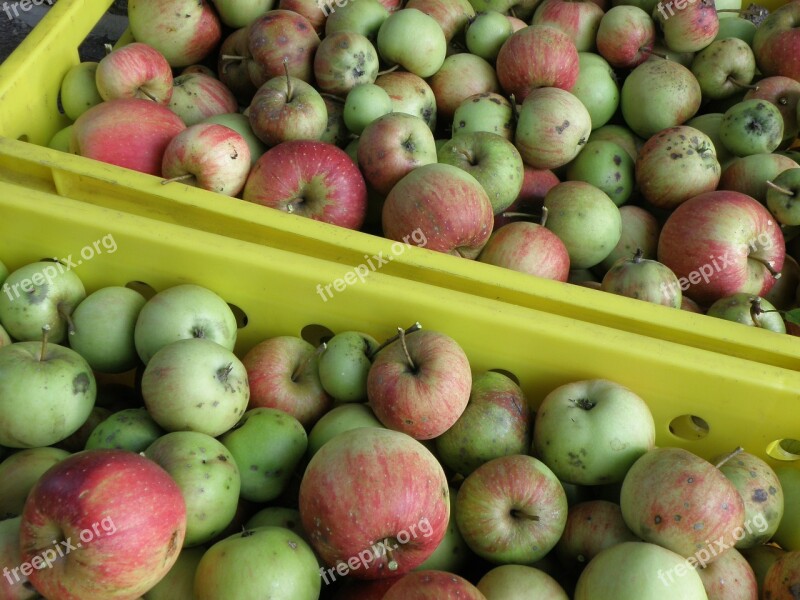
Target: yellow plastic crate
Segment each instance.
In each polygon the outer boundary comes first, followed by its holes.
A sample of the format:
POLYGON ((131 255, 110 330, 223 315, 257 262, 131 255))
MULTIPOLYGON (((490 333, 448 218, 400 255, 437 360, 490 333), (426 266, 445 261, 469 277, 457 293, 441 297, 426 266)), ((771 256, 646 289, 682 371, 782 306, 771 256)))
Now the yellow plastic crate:
POLYGON ((79 61, 77 48, 110 4, 110 0, 60 0, 18 49, 0 68, 0 181, 168 223, 173 223, 337 263, 340 276, 365 262, 365 256, 393 257, 379 272, 409 281, 414 281, 574 319, 788 369, 800 369, 800 342, 793 338, 580 287, 539 278, 418 248, 408 248, 400 255, 393 255, 390 241, 360 232, 354 232, 176 183, 163 186, 157 178, 44 148, 51 136, 69 122, 58 112, 57 99, 61 79, 68 69, 79 61))
POLYGON ((189 282, 209 287, 246 313, 248 323, 240 330, 236 349, 240 354, 267 337, 304 334, 311 341, 321 333, 357 329, 384 340, 399 327, 420 321, 424 328, 446 332, 462 345, 474 370, 499 369, 515 374, 528 397, 536 407, 547 393, 559 385, 579 379, 604 377, 627 386, 645 398, 655 417, 658 444, 681 446, 709 458, 740 445, 776 464, 779 457, 797 459, 781 448, 779 441, 800 438, 800 376, 798 372, 655 339, 421 283, 400 280, 384 273, 376 273, 363 283, 357 282, 323 302, 315 289, 340 275, 341 264, 157 221, 0 182, 0 257, 12 269, 45 257, 80 257, 81 250, 106 237, 103 251, 86 252, 75 270, 90 292, 104 286, 143 281, 157 290, 189 282), (690 416, 700 417, 710 428, 705 433, 690 416))

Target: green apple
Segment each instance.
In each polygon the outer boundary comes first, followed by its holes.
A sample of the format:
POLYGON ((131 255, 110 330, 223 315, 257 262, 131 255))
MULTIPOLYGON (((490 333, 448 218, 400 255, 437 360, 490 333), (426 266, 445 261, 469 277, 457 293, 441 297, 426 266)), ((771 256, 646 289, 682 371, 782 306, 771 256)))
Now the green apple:
POLYGON ((722 142, 730 152, 737 156, 745 156, 763 153, 771 153, 779 146, 783 137, 783 118, 778 108, 769 101, 758 99, 750 99, 739 102, 726 111, 720 125, 720 138, 722 142))
POLYGON ((607 271, 601 283, 601 290, 607 292, 678 309, 682 307, 682 292, 678 278, 668 267, 657 261, 643 258, 643 251, 637 250, 636 254, 632 257, 621 258, 607 271))
POLYGON ((649 15, 653 15, 652 14, 658 4, 659 0, 612 0, 611 4, 612 6, 629 5, 635 6, 642 9, 644 11, 649 15))
POLYGON ((450 519, 444 536, 439 544, 433 552, 422 564, 414 569, 418 571, 429 570, 436 570, 454 573, 459 572, 466 566, 472 554, 457 526, 455 515, 457 490, 451 486, 449 489, 450 519))
POLYGON ((234 350, 237 334, 237 322, 232 310, 224 300, 209 289, 194 284, 184 284, 169 288, 158 293, 149 300, 141 310, 135 326, 134 337, 137 354, 146 365, 156 352, 168 344, 180 340, 193 338, 210 340, 229 350, 234 350))
POLYGON ((253 515, 245 524, 245 530, 251 530, 259 527, 272 526, 282 527, 292 531, 306 540, 306 535, 303 529, 299 511, 295 508, 290 508, 274 506, 270 506, 262 509, 253 515))
POLYGON ((70 347, 83 356, 93 369, 105 373, 122 373, 135 367, 139 362, 134 341, 134 328, 140 311, 146 302, 145 298, 138 292, 125 287, 115 286, 100 289, 92 293, 77 306, 72 315, 75 332, 69 337, 70 347))
POLYGON ((349 331, 337 334, 327 342, 326 348, 319 358, 319 379, 324 390, 338 402, 358 402, 367 400, 366 382, 368 373, 371 366, 371 359, 379 345, 373 337, 361 332, 349 331))
POLYGON ((738 293, 733 295, 719 299, 712 304, 706 312, 707 315, 746 325, 780 333, 786 333, 785 325, 782 317, 771 303, 764 299, 747 293, 738 293))
POLYGON ((193 594, 195 574, 198 566, 207 549, 202 547, 184 548, 180 553, 175 563, 164 577, 156 585, 143 595, 143 600, 175 600, 181 598, 192 598, 193 594))
POLYGON ((596 141, 610 141, 615 143, 622 147, 629 155, 634 162, 637 159, 639 150, 644 143, 642 139, 637 136, 626 126, 613 124, 608 124, 592 131, 589 138, 589 142, 596 141))
POLYGON ((223 23, 229 27, 235 29, 246 27, 254 20, 273 8, 276 0, 212 0, 215 7, 223 23))
POLYGON ((634 163, 629 154, 620 146, 614 142, 604 141, 589 141, 581 153, 567 165, 566 180, 581 181, 590 183, 605 192, 617 206, 623 205, 630 197, 634 187, 634 163))
POLYGON ((60 94, 61 104, 67 117, 74 121, 87 110, 103 101, 96 86, 96 73, 98 66, 98 62, 82 62, 69 69, 61 83, 60 94))
POLYGON ((740 18, 721 18, 719 22, 719 29, 715 40, 733 38, 737 38, 752 46, 753 40, 757 27, 751 20, 740 18))
POLYGON ((800 225, 800 202, 798 202, 798 194, 800 190, 800 168, 792 168, 781 172, 771 182, 766 192, 766 203, 770 211, 781 224, 791 226, 800 225))
POLYGON ((338 32, 349 32, 358 33, 366 37, 374 43, 381 26, 390 14, 387 8, 378 0, 356 0, 358 1, 345 3, 328 16, 325 23, 325 35, 329 36, 338 32))
POLYGON ((26 265, 10 274, 3 283, 0 295, 0 321, 13 338, 20 341, 31 341, 41 339, 43 325, 49 327, 49 340, 54 343, 60 343, 65 340, 73 310, 86 296, 84 286, 76 274, 60 262, 47 262, 43 261, 26 265))
POLYGON ((0 326, 0 347, 6 346, 11 344, 12 342, 11 338, 5 330, 1 324, 0 326))
POLYGON ((458 167, 475 177, 486 192, 492 205, 493 214, 500 214, 510 206, 518 197, 523 183, 523 163, 519 152, 511 142, 498 134, 480 131, 482 132, 461 133, 442 146, 438 152, 438 162, 458 167))
POLYGON ((608 195, 598 188, 586 182, 568 181, 558 184, 549 190, 544 199, 544 205, 548 210, 547 228, 554 232, 564 243, 569 253, 571 268, 576 269, 593 267, 608 256, 620 240, 622 233, 622 225, 620 211, 608 195))
POLYGON ((477 583, 477 587, 489 600, 569 600, 569 596, 554 578, 541 570, 530 566, 509 564, 495 567, 486 573, 477 583))
POLYGON ((657 247, 660 230, 658 221, 651 213, 640 207, 631 205, 621 206, 620 211, 622 225, 622 234, 618 243, 609 255, 599 264, 599 270, 605 274, 617 261, 623 258, 631 258, 635 256, 637 251, 641 251, 644 259, 655 259, 657 255, 657 247))
POLYGON ((187 523, 184 548, 204 543, 219 535, 232 522, 237 510, 241 481, 238 467, 233 457, 225 446, 214 438, 202 433, 183 431, 166 434, 155 441, 144 451, 144 455, 167 471, 180 488, 186 504, 187 523))
POLYGON ((32 448, 46 446, 59 442, 78 430, 90 415, 96 396, 96 382, 90 367, 82 357, 71 349, 43 341, 39 342, 21 342, 0 348, 0 445, 15 448, 32 448))
POLYGON ((793 509, 800 504, 800 470, 797 466, 781 465, 774 469, 780 481, 784 496, 784 505, 786 509, 772 540, 785 550, 790 551, 800 551, 800 511, 793 509))
POLYGON ((345 124, 351 132, 360 135, 367 125, 379 117, 392 112, 393 108, 392 101, 387 92, 382 88, 372 83, 365 83, 356 86, 348 92, 345 102, 343 116, 345 124))
POLYGON ((326 95, 323 98, 326 108, 328 117, 326 129, 318 140, 338 146, 343 149, 351 140, 351 135, 346 126, 344 120, 344 104, 341 98, 326 95))
POLYGON ((686 125, 694 128, 704 133, 710 139, 714 146, 718 162, 723 170, 737 158, 724 145, 719 135, 719 131, 724 115, 723 113, 706 113, 697 116, 686 122, 686 125))
POLYGON ((386 91, 392 100, 393 113, 403 113, 418 117, 424 121, 431 131, 435 131, 437 120, 437 100, 432 88, 424 79, 412 73, 404 71, 391 71, 378 76, 374 83, 386 91))
POLYGON ((70 139, 71 139, 74 127, 73 125, 69 125, 55 133, 48 143, 47 146, 52 149, 58 150, 63 152, 70 153, 70 139))
POLYGON ((506 139, 512 140, 514 132, 514 117, 511 103, 503 96, 496 93, 486 92, 468 97, 457 107, 454 113, 452 128, 452 133, 454 137, 459 134, 480 131, 484 131, 500 135, 506 139))
POLYGON ((358 163, 357 154, 359 142, 360 138, 357 138, 350 141, 345 148, 345 152, 346 152, 357 166, 358 163))
POLYGON ((39 447, 22 450, 11 455, 0 463, 0 481, 4 482, 0 490, 0 520, 15 517, 21 515, 28 494, 35 483, 48 469, 71 454, 67 451, 50 447, 39 447))
POLYGON ((384 428, 383 424, 379 421, 372 410, 367 404, 349 403, 335 407, 320 418, 308 435, 308 453, 309 457, 313 456, 324 444, 337 435, 349 430, 364 427, 373 427, 384 428))
POLYGON ((432 76, 443 65, 446 55, 447 43, 444 32, 438 22, 430 16, 417 9, 405 8, 390 14, 380 27, 377 38, 377 49, 382 59, 390 65, 398 64, 408 71, 424 78, 432 76))
POLYGON ((489 10, 477 14, 468 24, 466 30, 466 44, 469 52, 491 62, 495 60, 500 49, 503 44, 513 32, 513 28, 506 15, 494 10, 489 10))
POLYGON ((444 465, 459 474, 466 476, 488 461, 501 456, 526 453, 529 447, 532 427, 532 414, 531 409, 522 391, 516 383, 504 375, 496 372, 488 371, 474 377, 469 401, 466 408, 453 426, 436 439, 437 454, 444 465))
POLYGON ((579 52, 579 72, 577 80, 570 92, 578 98, 584 105, 590 114, 593 131, 607 123, 615 113, 619 105, 620 92, 614 71, 605 59, 597 54, 586 52, 579 52))
POLYGON ((5 264, 0 259, 0 285, 2 285, 7 278, 9 274, 9 271, 5 264))
POLYGON ((193 596, 195 600, 220 600, 256 598, 264 598, 266 592, 272 600, 318 600, 321 588, 321 579, 317 560, 309 545, 299 536, 288 529, 267 526, 237 533, 214 544, 203 556, 197 568, 193 596))
POLYGON ((733 37, 721 40, 716 40, 696 54, 691 65, 691 69, 699 84, 704 98, 711 99, 721 99, 730 97, 740 93, 744 87, 752 82, 756 69, 755 57, 751 48, 747 43, 737 38, 733 37))
POLYGON ((251 127, 249 118, 239 113, 225 113, 209 117, 202 122, 207 123, 223 125, 239 133, 244 139, 250 149, 251 165, 254 165, 261 156, 266 152, 267 148, 265 144, 256 136, 251 127))
POLYGON ((228 449, 238 465, 241 476, 241 496, 246 500, 257 502, 266 502, 277 498, 285 489, 291 479, 294 471, 307 450, 308 442, 307 434, 299 421, 289 414, 279 410, 270 408, 255 408, 246 412, 237 426, 223 435, 220 440, 228 449))
POLYGON ((35 600, 41 597, 30 582, 25 574, 20 572, 19 568, 14 569, 14 566, 23 564, 19 543, 21 523, 21 516, 0 521, 0 565, 3 565, 4 571, 3 576, 0 580, 0 597, 9 600, 35 600))
POLYGON ((124 449, 135 452, 142 452, 165 432, 150 416, 144 407, 121 410, 112 414, 98 425, 91 433, 86 443, 85 449, 109 448, 114 449, 124 449))

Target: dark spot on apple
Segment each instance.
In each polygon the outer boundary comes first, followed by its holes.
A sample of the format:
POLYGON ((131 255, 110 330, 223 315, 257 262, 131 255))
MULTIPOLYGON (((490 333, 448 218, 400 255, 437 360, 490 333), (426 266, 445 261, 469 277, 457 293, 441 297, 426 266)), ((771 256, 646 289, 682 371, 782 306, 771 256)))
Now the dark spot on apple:
POLYGON ((291 540, 287 540, 288 545, 292 550, 296 550, 298 547, 297 543, 291 540))
POLYGON ((670 154, 670 158, 674 160, 678 159, 682 157, 682 154, 681 154, 674 152, 670 154))
POLYGON ((687 483, 691 483, 690 484, 694 482, 694 478, 690 476, 690 477, 687 478, 687 483))
POLYGON ((616 181, 620 181, 621 177, 621 173, 618 171, 619 172, 615 172, 614 176, 614 180, 616 181))
POLYGON ((759 503, 767 501, 769 497, 768 493, 763 489, 759 488, 753 492, 752 500, 759 503))
POLYGON ((775 487, 771 486, 770 486, 769 490, 769 494, 771 495, 775 495, 776 494, 778 490, 775 487))
POLYGON ((662 517, 660 515, 656 515, 654 519, 655 524, 659 525, 662 521, 662 517))
POLYGON ((561 134, 569 127, 570 123, 568 120, 564 120, 562 124, 559 126, 554 127, 559 135, 561 134))
POLYGON ((473 103, 478 103, 480 100, 480 98, 474 98, 473 101, 473 103))
POLYGON ((682 518, 681 515, 674 515, 674 521, 676 522, 680 522, 682 518))
POLYGON ((620 162, 622 161, 621 156, 617 155, 614 155, 613 160, 614 164, 618 166, 622 163, 620 162))
POLYGON ((89 375, 83 371, 74 377, 72 384, 73 395, 85 394, 89 390, 90 386, 90 382, 89 375))
POLYGON ((251 465, 250 468, 251 471, 258 471, 258 466, 256 465, 251 465))

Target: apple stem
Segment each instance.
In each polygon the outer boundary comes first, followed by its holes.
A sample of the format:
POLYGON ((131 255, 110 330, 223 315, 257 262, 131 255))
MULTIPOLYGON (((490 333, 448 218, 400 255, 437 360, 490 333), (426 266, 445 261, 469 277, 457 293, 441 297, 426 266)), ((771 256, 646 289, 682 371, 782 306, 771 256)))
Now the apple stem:
POLYGON ((291 382, 296 382, 298 378, 306 368, 310 362, 313 358, 319 356, 327 347, 327 343, 324 342, 311 353, 300 363, 293 373, 291 377, 291 382))
POLYGON ((113 52, 113 47, 110 43, 106 43, 104 44, 104 48, 105 54, 106 56, 112 52, 113 52))
POLYGON ((293 95, 293 88, 290 75, 289 74, 288 64, 288 60, 284 58, 283 65, 286 79, 287 83, 287 103, 291 102, 293 95))
POLYGON ((509 8, 509 12, 510 16, 516 18, 516 15, 513 6, 509 8))
POLYGON ((549 212, 548 208, 544 206, 542 208, 542 215, 539 224, 543 227, 545 226, 548 218, 549 212))
POLYGON ((190 173, 186 174, 182 175, 168 179, 161 180, 161 185, 165 185, 169 183, 187 180, 195 177, 190 173))
POLYGON ((388 560, 387 567, 390 571, 396 571, 399 567, 399 566, 393 555, 393 549, 390 545, 388 537, 384 541, 384 546, 388 560))
POLYGON ((339 103, 344 104, 345 100, 345 99, 342 98, 333 94, 324 92, 319 93, 323 98, 327 98, 335 102, 339 103))
POLYGON ((733 77, 729 76, 727 80, 739 87, 754 90, 758 89, 758 85, 744 83, 733 77))
POLYGON ((509 101, 511 105, 512 111, 512 118, 515 123, 519 121, 519 112, 517 106, 515 95, 512 93, 509 97, 509 101))
MULTIPOLYGON (((376 350, 367 356, 371 360, 383 349, 400 338, 399 334, 393 336, 385 341, 375 349, 376 350)), ((421 323, 417 322, 413 325, 404 331, 405 335, 408 335, 412 333, 421 329, 422 328, 421 323)))
POLYGON ((59 315, 66 321, 67 325, 67 330, 69 335, 75 335, 75 326, 70 314, 62 310, 62 306, 59 306, 58 311, 59 315))
POLYGON ((781 276, 780 272, 776 271, 772 266, 770 262, 760 258, 751 256, 752 259, 755 260, 763 265, 775 279, 779 279, 781 276))
POLYGON ((756 296, 751 299, 751 303, 749 313, 755 327, 762 327, 761 322, 758 317, 765 312, 764 311, 761 305, 761 298, 756 296))
POLYGON ((227 61, 242 61, 247 59, 243 56, 233 55, 224 54, 220 56, 221 59, 227 61))
POLYGON ((151 94, 144 89, 139 87, 138 91, 140 92, 144 95, 150 100, 154 102, 158 103, 158 100, 151 94))
POLYGON ((416 367, 409 353, 405 339, 405 332, 402 328, 398 327, 398 332, 401 344, 403 350, 409 365, 412 371, 416 371, 416 367))
POLYGON ((535 218, 535 216, 531 214, 519 212, 515 212, 511 211, 512 212, 503 212, 501 216, 508 218, 535 218))
POLYGON ((634 263, 638 264, 642 262, 643 256, 643 251, 642 249, 637 247, 637 249, 632 259, 634 263))
POLYGON ((739 446, 731 452, 723 457, 721 460, 716 463, 716 468, 720 468, 731 459, 735 456, 742 452, 743 452, 743 447, 739 446))
POLYGON ((766 185, 779 192, 788 196, 793 196, 795 195, 793 191, 778 185, 771 181, 767 180, 766 185))
POLYGON ((379 71, 377 74, 378 77, 393 72, 399 68, 399 64, 397 64, 383 71, 379 71))
POLYGON ((51 328, 49 324, 45 324, 42 328, 42 334, 43 332, 42 341, 42 345, 39 359, 41 363, 46 359, 47 349, 47 345, 49 334, 51 328))
POLYGON ((532 521, 539 521, 540 517, 536 515, 531 515, 523 511, 516 509, 512 509, 511 514, 512 517, 532 521))
POLYGON ((651 50, 650 49, 649 54, 656 56, 665 60, 669 60, 669 57, 665 54, 657 52, 651 50))

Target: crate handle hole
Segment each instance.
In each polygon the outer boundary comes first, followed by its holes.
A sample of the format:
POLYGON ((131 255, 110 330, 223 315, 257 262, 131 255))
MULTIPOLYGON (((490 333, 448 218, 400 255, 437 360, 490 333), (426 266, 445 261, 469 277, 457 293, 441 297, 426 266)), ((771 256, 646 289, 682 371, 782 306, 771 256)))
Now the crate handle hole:
POLYGON ((710 428, 708 423, 703 419, 695 415, 686 414, 675 418, 670 422, 669 427, 670 432, 677 437, 685 440, 696 441, 704 438, 709 434, 710 428))
POLYGON ((234 304, 228 303, 228 305, 235 316, 237 325, 237 329, 242 329, 248 324, 249 320, 247 314, 238 306, 234 304))
POLYGON ((498 373, 507 377, 512 380, 515 384, 519 386, 520 384, 519 378, 513 373, 504 369, 498 368, 495 368, 487 370, 490 372, 498 373))
POLYGON ((333 331, 324 326, 316 324, 311 324, 302 328, 300 335, 301 338, 316 347, 325 342, 329 341, 334 335, 333 331))
POLYGON ((23 134, 18 137, 17 140, 23 142, 28 142, 28 138, 27 134, 23 134))
POLYGON ((795 461, 800 459, 800 440, 792 439, 784 439, 776 440, 767 446, 766 452, 771 458, 782 461, 795 461))
POLYGON ((135 291, 141 294, 145 299, 149 301, 155 294, 156 296, 156 291, 153 287, 146 283, 141 281, 131 281, 127 283, 124 286, 135 291))

